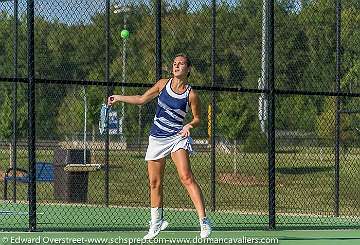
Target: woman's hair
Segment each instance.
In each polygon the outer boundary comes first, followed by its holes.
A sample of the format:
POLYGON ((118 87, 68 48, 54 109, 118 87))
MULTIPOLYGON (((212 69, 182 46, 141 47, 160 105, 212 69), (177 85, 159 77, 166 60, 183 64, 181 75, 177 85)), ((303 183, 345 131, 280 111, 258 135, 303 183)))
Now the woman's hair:
POLYGON ((190 56, 185 55, 187 54, 181 53, 177 53, 179 54, 176 54, 174 58, 179 57, 181 57, 185 58, 188 66, 191 66, 191 61, 189 57, 190 56))
MULTIPOLYGON (((182 57, 186 59, 187 66, 190 67, 191 65, 191 61, 189 57, 190 56, 185 55, 187 54, 181 53, 179 53, 175 55, 174 59, 177 57, 182 57)), ((190 75, 190 70, 187 75, 188 78, 190 75)))

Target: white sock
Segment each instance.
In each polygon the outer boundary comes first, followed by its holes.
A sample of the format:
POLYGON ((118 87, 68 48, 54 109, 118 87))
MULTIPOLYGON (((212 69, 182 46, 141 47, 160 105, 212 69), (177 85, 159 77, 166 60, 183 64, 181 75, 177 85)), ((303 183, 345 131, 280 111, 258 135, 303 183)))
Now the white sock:
POLYGON ((204 224, 202 223, 207 219, 206 215, 205 217, 199 219, 200 223, 200 224, 204 224))
POLYGON ((151 223, 157 223, 158 221, 162 219, 163 214, 163 210, 164 209, 160 208, 156 207, 158 208, 151 208, 151 223))

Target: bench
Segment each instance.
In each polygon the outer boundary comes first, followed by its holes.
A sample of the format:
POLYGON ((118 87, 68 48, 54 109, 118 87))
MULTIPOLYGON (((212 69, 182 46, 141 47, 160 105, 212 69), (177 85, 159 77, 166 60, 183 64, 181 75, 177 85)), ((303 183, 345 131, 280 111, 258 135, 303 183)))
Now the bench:
MULTIPOLYGON (((54 179, 54 168, 52 163, 44 162, 36 162, 35 166, 36 172, 36 179, 34 179, 38 182, 52 182, 54 179)), ((4 200, 7 200, 7 192, 8 182, 10 181, 14 181, 16 178, 16 182, 28 184, 30 181, 29 175, 28 171, 20 168, 16 168, 16 173, 20 172, 24 175, 20 176, 14 176, 12 175, 14 168, 10 168, 6 170, 4 178, 4 200)))

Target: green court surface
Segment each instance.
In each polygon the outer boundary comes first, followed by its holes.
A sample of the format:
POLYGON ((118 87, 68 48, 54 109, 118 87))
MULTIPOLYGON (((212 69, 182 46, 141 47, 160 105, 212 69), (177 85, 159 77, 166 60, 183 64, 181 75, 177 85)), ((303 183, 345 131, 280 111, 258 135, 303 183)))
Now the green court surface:
MULTIPOLYGON (((37 204, 37 227, 39 231, 102 231, 106 230, 121 231, 146 230, 148 225, 149 215, 149 208, 119 207, 109 207, 79 204, 37 204)), ((278 214, 276 218, 277 228, 282 230, 287 229, 297 230, 302 229, 326 229, 335 228, 339 229, 350 228, 359 228, 359 218, 353 217, 343 217, 278 214)), ((208 213, 217 230, 222 231, 258 229, 267 229, 268 216, 265 214, 255 214, 225 211, 217 211, 208 213)), ((24 203, 4 203, 0 204, 0 229, 3 231, 26 231, 28 226, 28 205, 24 203)), ((165 214, 166 219, 170 222, 170 229, 175 231, 194 230, 198 229, 198 221, 197 216, 194 210, 166 209, 165 214)))
POLYGON ((168 231, 163 231, 158 237, 151 241, 146 242, 141 239, 144 234, 144 232, 76 232, 44 232, 28 233, 4 232, 0 233, 0 244, 180 244, 271 244, 282 244, 286 245, 291 244, 300 245, 307 244, 311 245, 332 244, 337 245, 360 244, 360 231, 356 230, 341 230, 305 231, 301 230, 297 231, 287 231, 234 231, 230 232, 222 231, 214 231, 209 239, 206 240, 198 238, 198 232, 168 231))
MULTIPOLYGON (((108 207, 78 204, 37 204, 37 226, 38 232, 32 233, 27 233, 28 221, 28 207, 26 203, 5 203, 0 204, 0 226, 2 239, 0 244, 139 244, 144 244, 144 241, 139 240, 145 233, 148 226, 149 214, 148 208, 114 207, 108 207), (75 241, 70 239, 81 239, 75 241)), ((325 230, 327 228, 359 228, 359 221, 355 218, 294 215, 277 215, 277 231, 267 231, 268 216, 264 214, 247 214, 236 212, 223 212, 219 211, 209 214, 213 222, 214 230, 210 240, 205 241, 198 238, 198 226, 196 213, 192 210, 181 210, 171 209, 166 211, 166 217, 170 224, 168 230, 161 233, 158 242, 149 244, 251 244, 251 239, 276 238, 263 244, 360 244, 360 230, 351 229, 325 230)))

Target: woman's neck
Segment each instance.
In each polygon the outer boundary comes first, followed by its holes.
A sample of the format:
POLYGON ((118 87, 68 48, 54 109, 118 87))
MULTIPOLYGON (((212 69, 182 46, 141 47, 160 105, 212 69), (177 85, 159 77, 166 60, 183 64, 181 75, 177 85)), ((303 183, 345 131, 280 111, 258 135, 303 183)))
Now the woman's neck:
POLYGON ((173 76, 174 87, 177 89, 181 89, 185 87, 187 85, 188 81, 187 79, 181 79, 174 77, 173 76))

